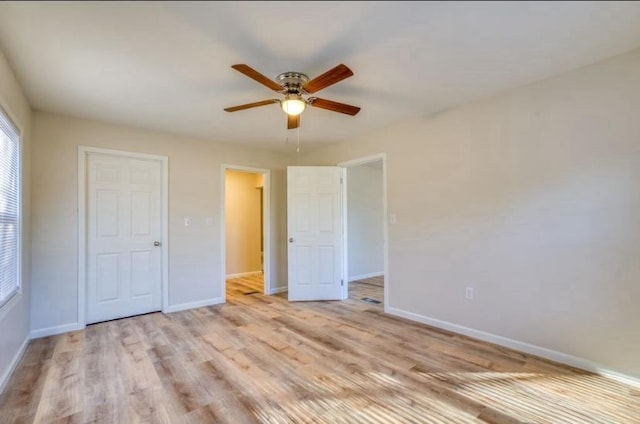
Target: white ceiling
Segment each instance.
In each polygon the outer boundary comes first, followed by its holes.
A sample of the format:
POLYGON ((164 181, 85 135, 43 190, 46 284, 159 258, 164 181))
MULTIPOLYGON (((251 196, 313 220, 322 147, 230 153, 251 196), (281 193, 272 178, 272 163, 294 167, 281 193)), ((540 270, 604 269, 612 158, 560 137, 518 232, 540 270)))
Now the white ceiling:
POLYGON ((287 132, 292 140, 297 131, 287 131, 285 115, 276 104, 234 113, 223 112, 224 107, 272 98, 274 93, 230 68, 231 64, 246 63, 271 78, 284 71, 301 71, 313 77, 340 63, 348 65, 356 75, 318 93, 322 97, 363 107, 356 118, 310 107, 301 117, 300 142, 309 145, 344 141, 418 116, 422 116, 604 59, 640 46, 640 2, 0 2, 0 47, 16 72, 32 105, 37 109, 220 141, 291 150, 294 146, 285 144, 287 132))

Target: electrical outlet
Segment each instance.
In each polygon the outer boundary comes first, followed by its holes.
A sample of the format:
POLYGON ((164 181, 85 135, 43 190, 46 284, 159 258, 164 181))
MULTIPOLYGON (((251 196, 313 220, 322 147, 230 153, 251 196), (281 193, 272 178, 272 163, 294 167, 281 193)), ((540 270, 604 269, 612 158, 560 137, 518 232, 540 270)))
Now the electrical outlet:
POLYGON ((389 215, 389 223, 392 224, 396 224, 397 220, 396 214, 393 213, 389 215))
POLYGON ((186 227, 190 227, 192 224, 192 219, 189 217, 185 217, 184 220, 184 226, 186 227))
POLYGON ((474 289, 471 287, 466 287, 465 294, 465 298, 469 300, 473 300, 474 296, 474 289))

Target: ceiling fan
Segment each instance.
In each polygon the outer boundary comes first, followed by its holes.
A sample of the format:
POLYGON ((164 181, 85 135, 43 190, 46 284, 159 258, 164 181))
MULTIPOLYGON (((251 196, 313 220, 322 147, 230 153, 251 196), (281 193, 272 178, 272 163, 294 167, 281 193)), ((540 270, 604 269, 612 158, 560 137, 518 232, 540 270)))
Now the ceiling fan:
POLYGON ((300 115, 308 105, 353 116, 360 111, 359 107, 320 98, 307 96, 354 75, 352 71, 344 64, 339 65, 311 80, 303 73, 290 71, 279 74, 274 81, 245 64, 235 64, 232 68, 272 90, 284 94, 284 99, 271 99, 225 108, 226 112, 233 112, 278 103, 287 115, 287 129, 299 128, 300 122, 300 115))

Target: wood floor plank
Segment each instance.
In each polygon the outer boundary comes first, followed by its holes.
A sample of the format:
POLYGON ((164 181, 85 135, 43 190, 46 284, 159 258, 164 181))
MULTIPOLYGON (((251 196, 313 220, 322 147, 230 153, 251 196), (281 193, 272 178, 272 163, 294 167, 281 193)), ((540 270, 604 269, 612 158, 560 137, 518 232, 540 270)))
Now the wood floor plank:
POLYGON ((288 303, 286 294, 263 296, 261 275, 227 281, 227 304, 168 314, 156 313, 91 325, 84 330, 32 341, 4 393, 0 397, 0 423, 226 423, 230 424, 261 423, 452 423, 559 423, 640 424, 640 389, 527 354, 384 314, 383 309, 384 278, 380 277, 349 283, 350 298, 345 301, 288 303), (363 301, 363 297, 380 300, 380 304, 363 301))

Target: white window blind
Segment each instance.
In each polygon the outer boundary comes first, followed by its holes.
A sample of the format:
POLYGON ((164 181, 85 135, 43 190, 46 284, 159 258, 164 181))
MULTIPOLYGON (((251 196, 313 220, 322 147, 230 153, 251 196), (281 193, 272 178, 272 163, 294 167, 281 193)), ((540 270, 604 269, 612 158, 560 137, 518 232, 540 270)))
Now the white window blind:
POLYGON ((0 111, 0 308, 12 297, 17 293, 20 287, 19 274, 19 249, 20 209, 19 205, 20 197, 19 175, 20 149, 19 132, 1 108, 0 111))

